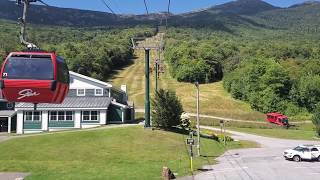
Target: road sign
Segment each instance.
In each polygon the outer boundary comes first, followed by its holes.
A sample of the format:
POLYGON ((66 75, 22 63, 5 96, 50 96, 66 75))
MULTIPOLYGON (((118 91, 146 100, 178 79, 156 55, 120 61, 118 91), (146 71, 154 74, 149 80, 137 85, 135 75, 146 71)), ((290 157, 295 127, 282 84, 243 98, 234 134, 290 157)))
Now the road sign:
POLYGON ((186 142, 188 146, 189 145, 194 145, 195 144, 195 140, 192 138, 187 138, 186 142))

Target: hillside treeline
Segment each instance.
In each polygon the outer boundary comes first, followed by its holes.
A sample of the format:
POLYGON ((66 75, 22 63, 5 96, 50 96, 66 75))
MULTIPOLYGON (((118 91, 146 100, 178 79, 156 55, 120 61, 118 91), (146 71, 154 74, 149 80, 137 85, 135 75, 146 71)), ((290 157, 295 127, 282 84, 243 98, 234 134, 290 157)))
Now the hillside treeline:
MULTIPOLYGON (((155 33, 155 29, 144 27, 113 29, 102 28, 78 29, 63 27, 57 27, 31 26, 28 32, 29 40, 45 50, 51 51, 55 51, 66 59, 70 70, 92 77, 102 80, 108 78, 112 71, 130 63, 133 56, 132 44, 131 43, 130 38, 134 36, 151 36, 155 33)), ((22 50, 25 48, 20 45, 18 38, 19 27, 11 22, 5 21, 0 21, 0 57, 2 61, 9 52, 22 50)))
MULTIPOLYGON (((236 36, 222 32, 214 33, 204 30, 183 30, 178 28, 171 31, 168 37, 165 56, 171 75, 179 81, 190 82, 199 81, 202 83, 209 83, 223 79, 225 89, 236 99, 247 101, 251 106, 254 109, 264 113, 278 111, 291 116, 300 115, 300 117, 305 117, 315 109, 316 104, 320 103, 320 46, 317 42, 318 36, 306 36, 302 33, 293 38, 291 33, 267 31, 262 30, 253 32, 250 36, 236 36), (304 37, 314 37, 307 39, 304 37)), ((241 28, 239 33, 251 34, 247 29, 241 32, 241 28)))
POLYGON ((319 72, 320 64, 319 60, 309 60, 298 66, 297 64, 288 68, 275 60, 261 57, 262 58, 255 58, 247 61, 234 71, 228 74, 224 79, 224 86, 226 89, 234 98, 246 101, 250 103, 251 107, 262 112, 274 112, 279 111, 292 116, 301 113, 312 112, 317 104, 320 102, 320 70, 319 72), (296 73, 292 76, 290 76, 291 73, 296 73))
POLYGON ((201 32, 197 34, 197 32, 193 30, 188 31, 186 30, 175 29, 170 32, 168 41, 166 45, 165 58, 169 65, 170 74, 179 81, 184 82, 193 82, 197 81, 201 83, 208 83, 222 80, 223 76, 223 65, 230 61, 234 61, 233 59, 238 57, 240 52, 238 47, 233 42, 226 40, 215 38, 205 39, 201 36, 201 32))

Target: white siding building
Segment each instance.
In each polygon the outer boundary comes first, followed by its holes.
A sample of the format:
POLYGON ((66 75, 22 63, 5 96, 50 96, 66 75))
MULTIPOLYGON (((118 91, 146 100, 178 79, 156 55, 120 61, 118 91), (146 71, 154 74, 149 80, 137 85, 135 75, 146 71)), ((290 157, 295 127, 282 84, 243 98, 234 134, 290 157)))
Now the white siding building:
POLYGON ((52 131, 66 129, 75 129, 95 127, 112 123, 125 123, 134 120, 134 107, 128 105, 126 92, 113 88, 111 84, 100 81, 74 72, 70 72, 70 88, 69 93, 62 104, 38 104, 36 110, 34 110, 34 105, 30 103, 17 103, 15 106, 15 110, 17 114, 16 121, 16 133, 19 134, 34 132, 52 131))

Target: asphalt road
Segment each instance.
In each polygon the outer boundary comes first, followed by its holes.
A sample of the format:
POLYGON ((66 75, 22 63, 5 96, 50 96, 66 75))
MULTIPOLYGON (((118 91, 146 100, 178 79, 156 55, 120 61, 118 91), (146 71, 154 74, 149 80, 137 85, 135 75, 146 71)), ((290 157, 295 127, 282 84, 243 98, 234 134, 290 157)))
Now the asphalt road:
MULTIPOLYGON (((320 141, 288 140, 264 137, 243 133, 231 131, 227 131, 233 134, 233 138, 240 140, 249 140, 258 142, 261 146, 261 148, 230 150, 218 158, 219 163, 215 165, 210 165, 203 167, 209 171, 199 173, 193 177, 188 177, 180 178, 184 180, 194 179, 199 180, 302 180, 320 180, 320 162, 298 162, 288 161, 283 158, 282 154, 285 149, 292 148, 300 144, 320 144, 320 141)), ((202 127, 202 128, 220 130, 209 127, 202 127)))

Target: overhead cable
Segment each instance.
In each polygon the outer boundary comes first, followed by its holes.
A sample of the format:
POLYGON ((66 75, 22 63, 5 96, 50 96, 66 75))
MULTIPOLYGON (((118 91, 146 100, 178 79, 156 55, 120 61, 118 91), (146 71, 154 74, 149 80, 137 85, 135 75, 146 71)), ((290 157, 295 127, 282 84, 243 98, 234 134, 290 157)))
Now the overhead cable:
POLYGON ((144 0, 145 9, 148 16, 149 13, 148 8, 146 1, 147 0, 144 0))
POLYGON ((116 14, 108 4, 105 0, 101 0, 101 1, 108 9, 112 14, 116 15, 116 14))

